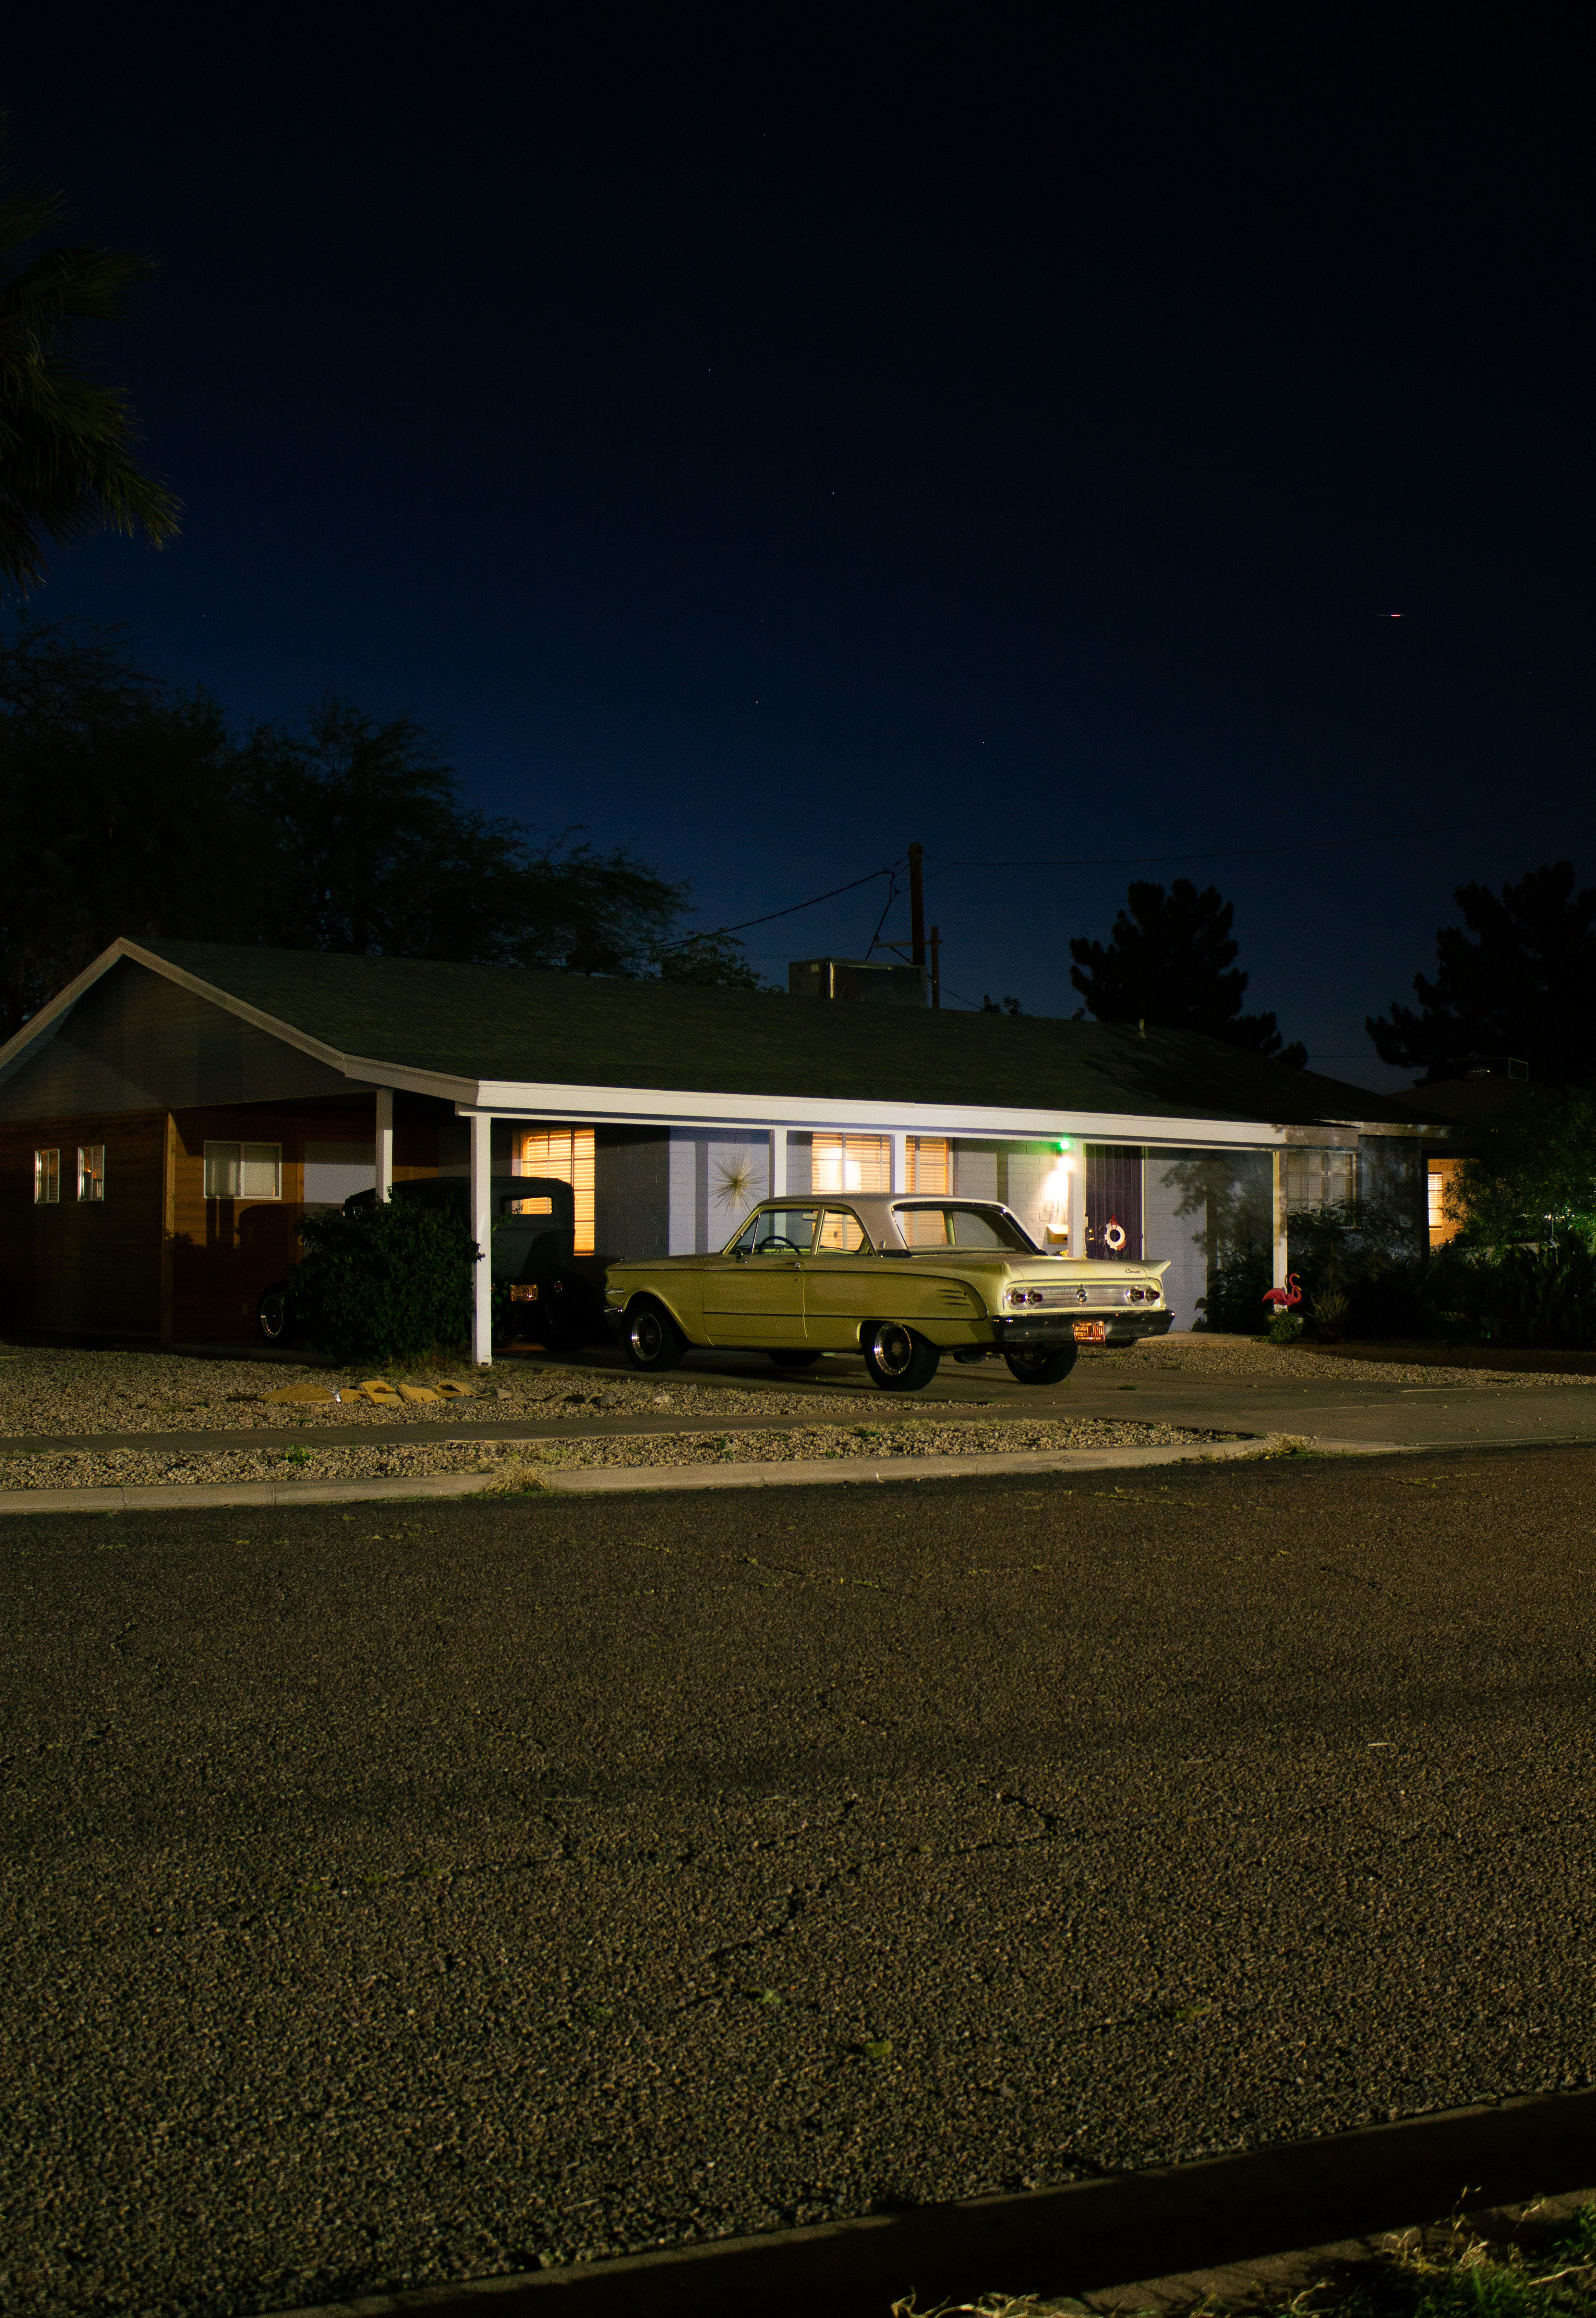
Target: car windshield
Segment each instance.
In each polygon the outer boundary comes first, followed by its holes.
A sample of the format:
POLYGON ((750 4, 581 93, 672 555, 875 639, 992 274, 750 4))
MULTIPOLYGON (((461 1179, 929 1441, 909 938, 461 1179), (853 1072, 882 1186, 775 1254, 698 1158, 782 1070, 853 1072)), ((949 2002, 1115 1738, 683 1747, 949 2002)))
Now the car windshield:
POLYGON ((1037 1248, 1008 1209, 996 1203, 919 1200, 894 1206, 893 1213, 906 1244, 916 1251, 954 1248, 973 1251, 1037 1253, 1037 1248))

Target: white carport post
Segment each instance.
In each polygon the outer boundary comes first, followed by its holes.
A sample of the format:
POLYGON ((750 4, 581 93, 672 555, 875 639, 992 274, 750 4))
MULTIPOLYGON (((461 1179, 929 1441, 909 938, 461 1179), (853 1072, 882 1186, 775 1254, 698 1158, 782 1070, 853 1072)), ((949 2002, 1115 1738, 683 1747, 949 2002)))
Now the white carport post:
POLYGON ((897 1195, 908 1191, 907 1131, 892 1131, 890 1137, 891 1161, 891 1175, 890 1190, 897 1195))
POLYGON ((1289 1268, 1287 1166, 1285 1153, 1277 1146, 1272 1153, 1273 1282, 1277 1289, 1286 1289, 1289 1268))
POLYGON ((374 1092, 375 1121, 374 1147, 375 1172, 375 1197, 379 1203, 387 1203, 391 1196, 393 1175, 393 1090, 379 1086, 374 1092))
POLYGON ((1086 1254, 1084 1208, 1086 1183, 1086 1156, 1083 1146, 1077 1149, 1067 1176, 1067 1208, 1066 1251, 1069 1258, 1082 1259, 1086 1254))
POLYGON ((785 1128, 776 1128, 769 1131, 769 1189, 767 1196, 771 1198, 785 1198, 788 1187, 788 1130, 785 1128))
POLYGON ((471 1360, 478 1366, 491 1365, 491 1168, 492 1121, 489 1116, 472 1111, 470 1117, 470 1226, 471 1237, 480 1253, 480 1260, 473 1265, 474 1284, 471 1360))

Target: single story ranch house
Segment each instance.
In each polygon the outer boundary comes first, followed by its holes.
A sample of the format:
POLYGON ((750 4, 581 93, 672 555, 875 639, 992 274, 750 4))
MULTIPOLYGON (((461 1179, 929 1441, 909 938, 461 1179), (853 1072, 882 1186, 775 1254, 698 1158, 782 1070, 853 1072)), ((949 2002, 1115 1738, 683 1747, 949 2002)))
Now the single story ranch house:
MULTIPOLYGON (((1191 1325, 1213 1262, 1241 1228, 1273 1244, 1281 1279, 1291 1209, 1378 1190, 1425 1218, 1427 1128, 1415 1108, 1195 1035, 1080 1021, 937 1011, 897 968, 794 966, 790 993, 760 993, 384 957, 119 939, 0 1049, 0 1334, 148 1345, 255 1341, 259 1297, 295 1260, 300 1218, 361 1189, 438 1173, 468 1177, 477 1239, 486 1245, 491 1175, 523 1172, 568 1181, 575 1191, 578 1252, 607 1259, 718 1250, 759 1198, 811 1190, 938 1190, 1007 1201, 1040 1243, 1076 1254, 1164 1258, 1176 1327, 1191 1325)), ((490 1357, 487 1265, 480 1265, 474 1354, 490 1357)))

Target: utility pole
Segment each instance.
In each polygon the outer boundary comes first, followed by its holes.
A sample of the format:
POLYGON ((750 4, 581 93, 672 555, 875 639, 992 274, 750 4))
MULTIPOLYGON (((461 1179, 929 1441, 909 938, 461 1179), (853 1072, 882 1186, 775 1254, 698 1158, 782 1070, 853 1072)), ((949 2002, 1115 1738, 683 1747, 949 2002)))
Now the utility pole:
POLYGON ((923 848, 919 842, 911 842, 908 849, 911 921, 911 956, 913 964, 923 970, 927 963, 927 954, 923 890, 923 848))
POLYGON ((940 974, 939 970, 940 945, 939 927, 932 926, 929 936, 930 980, 930 1003, 933 1008, 940 1008, 940 974))

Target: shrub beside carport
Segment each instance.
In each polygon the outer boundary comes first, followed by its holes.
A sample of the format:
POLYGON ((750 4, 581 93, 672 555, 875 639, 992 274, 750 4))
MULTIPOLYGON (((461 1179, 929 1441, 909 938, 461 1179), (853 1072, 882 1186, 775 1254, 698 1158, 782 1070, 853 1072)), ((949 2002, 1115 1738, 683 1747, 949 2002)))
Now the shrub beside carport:
POLYGON ((397 1201, 306 1217, 300 1229, 305 1256, 288 1276, 288 1321, 295 1335, 338 1364, 417 1360, 438 1347, 457 1347, 471 1339, 474 1267, 480 1255, 459 1212, 397 1201))

